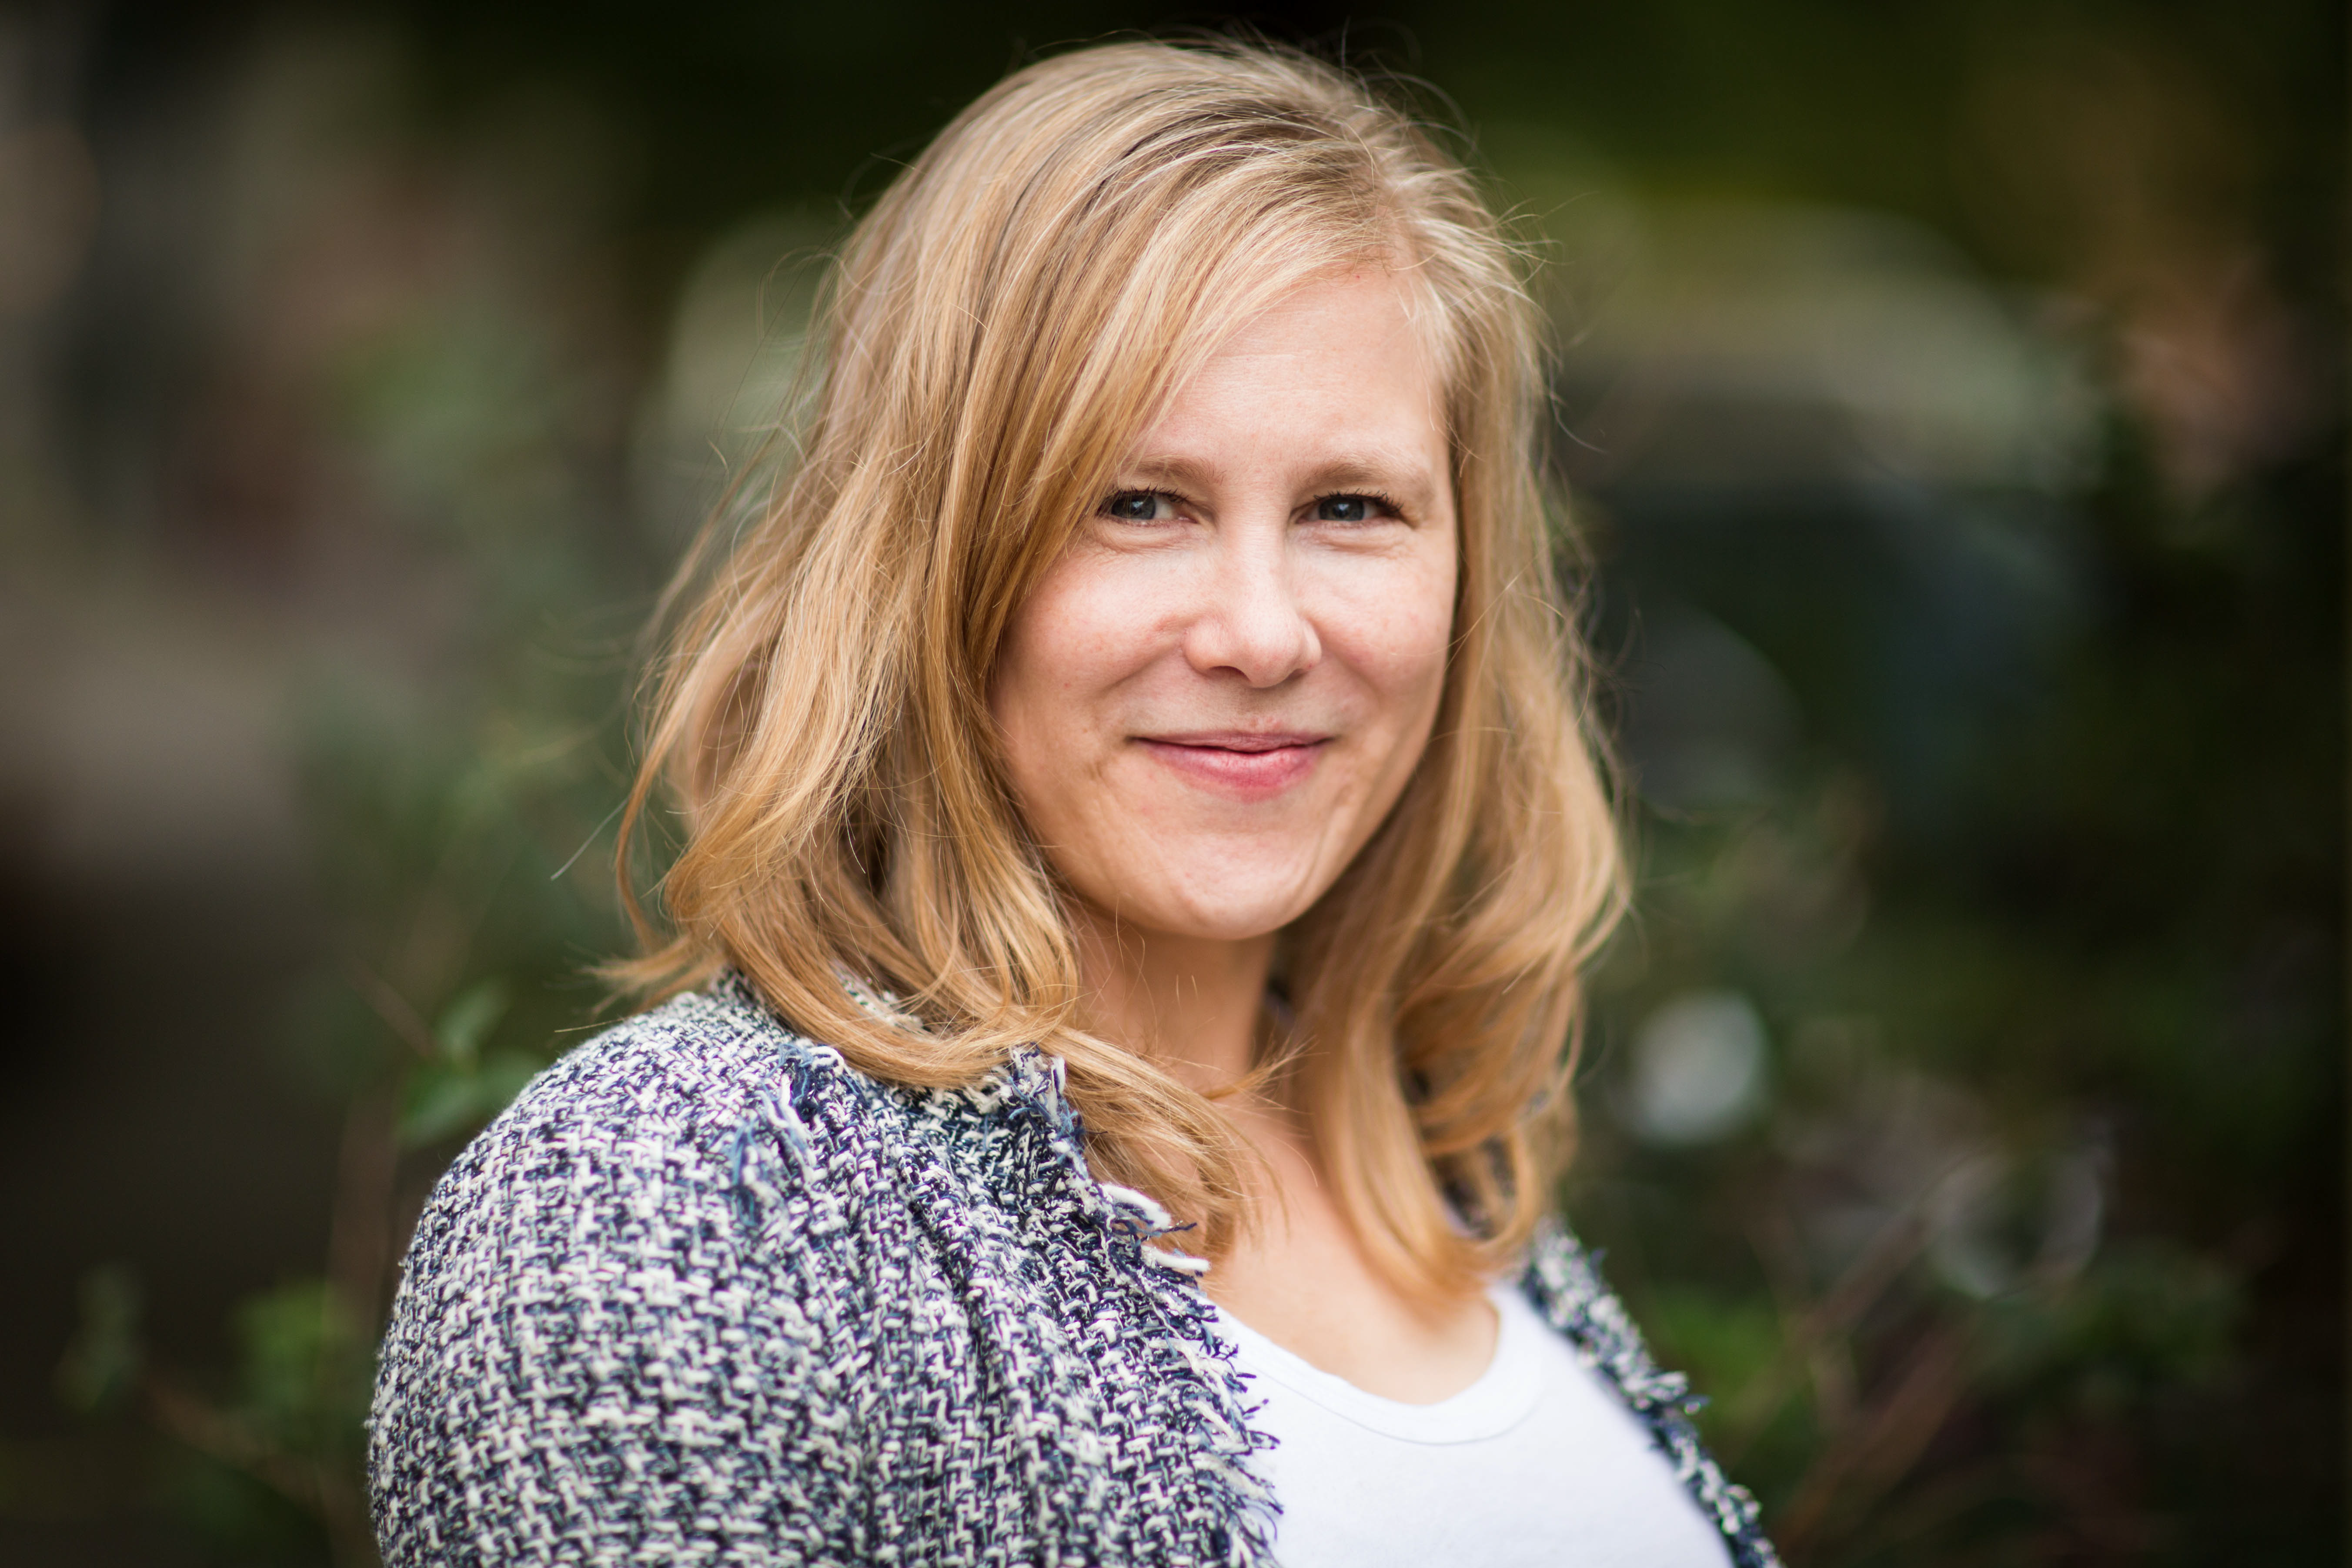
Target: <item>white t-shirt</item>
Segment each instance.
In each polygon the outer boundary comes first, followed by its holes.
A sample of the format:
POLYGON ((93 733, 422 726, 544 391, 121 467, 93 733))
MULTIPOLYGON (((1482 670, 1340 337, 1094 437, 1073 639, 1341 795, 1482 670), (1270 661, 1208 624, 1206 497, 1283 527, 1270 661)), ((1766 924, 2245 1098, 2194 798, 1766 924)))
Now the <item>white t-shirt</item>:
POLYGON ((1502 1568, 1572 1563, 1579 1568, 1727 1568, 1728 1549, 1622 1399, 1514 1289, 1501 1285, 1490 1293, 1500 1321, 1495 1362, 1472 1386, 1436 1405, 1412 1405, 1372 1395, 1314 1366, 1223 1312, 1219 1318, 1259 1410, 1253 1422, 1280 1443, 1256 1458, 1282 1509, 1275 1551, 1282 1568, 1502 1568))

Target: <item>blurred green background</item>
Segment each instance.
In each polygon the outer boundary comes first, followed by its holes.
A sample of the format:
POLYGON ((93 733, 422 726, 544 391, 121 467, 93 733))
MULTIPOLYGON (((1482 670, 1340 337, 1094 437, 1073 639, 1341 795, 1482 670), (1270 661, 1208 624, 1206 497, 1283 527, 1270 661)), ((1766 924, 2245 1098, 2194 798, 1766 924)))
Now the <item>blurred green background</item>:
POLYGON ((0 876, 12 1014, 0 1045, 0 1562, 51 1563, 368 1563, 356 1459, 373 1340, 404 1234, 442 1163, 533 1068, 593 1025, 587 964, 622 943, 606 866, 636 636, 668 567, 789 373, 816 256, 949 113, 1034 51, 1126 28, 1242 23, 1417 80, 1528 237, 1558 340, 1555 459, 1590 556, 1578 577, 1602 659, 1642 870, 1640 913, 1607 958, 1581 1076, 1585 1141, 1566 1201, 1664 1352, 1713 1395, 1708 1431, 1796 1563, 2326 1563, 2344 1551, 2344 14, 2315 1, 1990 0, 1306 5, 1234 15, 1108 4, 459 3, 0 5, 0 876))

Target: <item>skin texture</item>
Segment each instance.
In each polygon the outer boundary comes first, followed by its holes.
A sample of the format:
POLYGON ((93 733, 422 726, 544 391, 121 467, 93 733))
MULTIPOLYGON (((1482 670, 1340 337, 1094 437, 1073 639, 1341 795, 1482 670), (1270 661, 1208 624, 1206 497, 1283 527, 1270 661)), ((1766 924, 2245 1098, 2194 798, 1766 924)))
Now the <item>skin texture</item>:
MULTIPOLYGON (((1424 750, 1444 685, 1455 585, 1457 531, 1437 370, 1392 275, 1368 270, 1313 282, 1236 331, 1178 394, 1124 462, 1114 489, 1014 618, 992 680, 991 704, 1023 811, 1055 867, 1076 895, 1091 1026, 1214 1093, 1248 1074, 1277 933, 1329 889, 1393 806, 1424 750)), ((1484 1300, 1417 1308, 1372 1271, 1320 1179, 1311 1131, 1277 1086, 1222 1101, 1262 1158, 1267 1222, 1210 1274, 1211 1297, 1276 1342, 1375 1394, 1426 1404, 1466 1387, 1490 1362, 1496 1325, 1484 1300)))

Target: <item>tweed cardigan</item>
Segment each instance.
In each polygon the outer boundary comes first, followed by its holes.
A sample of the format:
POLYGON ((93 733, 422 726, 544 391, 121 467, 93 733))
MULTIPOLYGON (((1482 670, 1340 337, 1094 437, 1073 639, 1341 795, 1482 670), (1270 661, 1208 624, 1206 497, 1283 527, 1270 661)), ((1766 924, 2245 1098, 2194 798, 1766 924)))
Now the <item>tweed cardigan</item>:
MULTIPOLYGON (((913 1092, 872 1080, 775 1020, 732 980, 625 1022, 548 1068, 453 1164, 421 1216, 384 1342, 370 1430, 371 1502, 387 1568, 512 1563, 1256 1564, 1271 1562, 1277 1507, 1252 1463, 1251 1405, 1191 1260, 1155 1241, 1169 1222, 1147 1197, 1092 1180, 1051 1058, 1025 1051, 974 1089, 913 1092)), ((1638 1414, 1744 1568, 1775 1563, 1751 1500, 1698 1448, 1685 1380, 1654 1366, 1630 1321, 1571 1237, 1554 1227, 1535 1247, 1522 1285, 1542 1312, 1638 1414)))

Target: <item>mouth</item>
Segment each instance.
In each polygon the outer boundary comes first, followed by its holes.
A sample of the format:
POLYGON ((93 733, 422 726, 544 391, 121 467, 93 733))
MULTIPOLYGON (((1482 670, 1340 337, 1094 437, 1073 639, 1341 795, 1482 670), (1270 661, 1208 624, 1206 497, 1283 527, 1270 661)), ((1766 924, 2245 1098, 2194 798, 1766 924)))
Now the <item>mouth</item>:
POLYGON ((1244 800, 1266 799, 1279 795, 1307 776, 1332 739, 1328 734, 1297 731, 1200 731, 1136 737, 1137 743, 1156 760, 1195 783, 1244 800))

